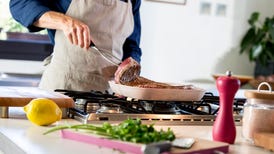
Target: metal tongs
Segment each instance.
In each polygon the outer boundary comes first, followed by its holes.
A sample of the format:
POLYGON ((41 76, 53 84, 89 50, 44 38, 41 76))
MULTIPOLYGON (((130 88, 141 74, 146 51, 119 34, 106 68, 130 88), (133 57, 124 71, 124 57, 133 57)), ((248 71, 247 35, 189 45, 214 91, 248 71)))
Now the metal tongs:
POLYGON ((99 49, 97 48, 93 42, 91 42, 90 47, 91 48, 92 48, 98 52, 101 56, 109 62, 117 66, 119 66, 121 64, 121 60, 117 57, 112 54, 112 52, 106 49, 101 48, 99 49))

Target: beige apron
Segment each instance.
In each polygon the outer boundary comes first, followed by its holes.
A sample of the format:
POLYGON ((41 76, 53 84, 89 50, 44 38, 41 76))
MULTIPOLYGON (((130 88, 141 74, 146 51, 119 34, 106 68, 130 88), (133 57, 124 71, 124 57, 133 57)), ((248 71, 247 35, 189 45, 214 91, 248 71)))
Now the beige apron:
MULTIPOLYGON (((55 36, 55 43, 53 55, 50 63, 44 72, 39 86, 44 89, 53 90, 57 89, 78 90, 84 91, 95 90, 103 91, 108 89, 108 81, 112 78, 117 66, 115 66, 102 57, 98 52, 91 48, 87 51, 75 45, 71 44, 62 31, 57 30, 55 36)), ((125 40, 132 32, 134 23, 133 19, 131 1, 126 2, 118 0, 72 0, 72 1, 66 14, 80 20, 88 25, 90 29, 92 41, 95 43, 98 48, 106 49, 110 51, 117 57, 122 58, 122 47, 125 40)))

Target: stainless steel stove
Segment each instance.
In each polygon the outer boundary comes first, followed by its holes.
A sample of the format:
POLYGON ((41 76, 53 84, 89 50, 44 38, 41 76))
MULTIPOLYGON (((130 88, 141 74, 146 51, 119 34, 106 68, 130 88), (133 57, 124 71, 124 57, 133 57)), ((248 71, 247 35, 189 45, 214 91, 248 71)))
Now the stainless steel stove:
MULTIPOLYGON (((55 91, 60 92, 73 98, 75 102, 75 108, 70 108, 68 111, 68 116, 84 123, 120 122, 129 118, 134 119, 140 118, 143 123, 152 123, 156 125, 212 125, 217 115, 219 108, 219 97, 215 96, 211 93, 207 92, 200 101, 178 101, 138 100, 131 98, 125 97, 121 97, 107 92, 91 91, 87 92, 79 91, 72 91, 66 90, 58 89, 55 91)), ((234 101, 234 108, 233 106, 235 125, 242 125, 242 114, 243 106, 246 100, 241 98, 235 98, 234 101)))

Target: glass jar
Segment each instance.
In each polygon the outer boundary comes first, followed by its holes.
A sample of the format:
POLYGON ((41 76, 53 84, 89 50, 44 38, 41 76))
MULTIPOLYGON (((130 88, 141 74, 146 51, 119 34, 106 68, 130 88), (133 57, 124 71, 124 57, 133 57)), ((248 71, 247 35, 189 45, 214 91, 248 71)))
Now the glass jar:
POLYGON ((271 87, 268 83, 264 82, 258 86, 258 90, 246 90, 244 94, 247 99, 247 101, 244 106, 243 118, 242 131, 243 137, 251 142, 253 142, 254 136, 255 133, 262 132, 267 132, 274 133, 274 92, 272 92, 271 87), (269 90, 260 90, 263 85, 267 85, 268 89, 269 90))

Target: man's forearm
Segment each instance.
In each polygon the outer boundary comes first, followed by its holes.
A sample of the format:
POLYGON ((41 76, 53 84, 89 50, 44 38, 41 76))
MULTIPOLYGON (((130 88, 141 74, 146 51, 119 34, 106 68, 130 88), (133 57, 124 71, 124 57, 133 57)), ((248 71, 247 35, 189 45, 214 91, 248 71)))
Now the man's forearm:
POLYGON ((82 48, 84 48, 88 49, 90 44, 91 39, 90 36, 90 31, 88 26, 84 23, 78 20, 64 14, 57 12, 51 11, 49 11, 45 13, 32 25, 34 25, 38 27, 52 29, 62 30, 66 36, 72 44, 78 45, 82 48))
POLYGON ((68 16, 61 13, 52 11, 49 11, 45 13, 32 25, 34 25, 38 27, 51 29, 55 29, 62 30, 64 29, 66 24, 70 24, 68 23, 71 22, 72 18, 68 16))

